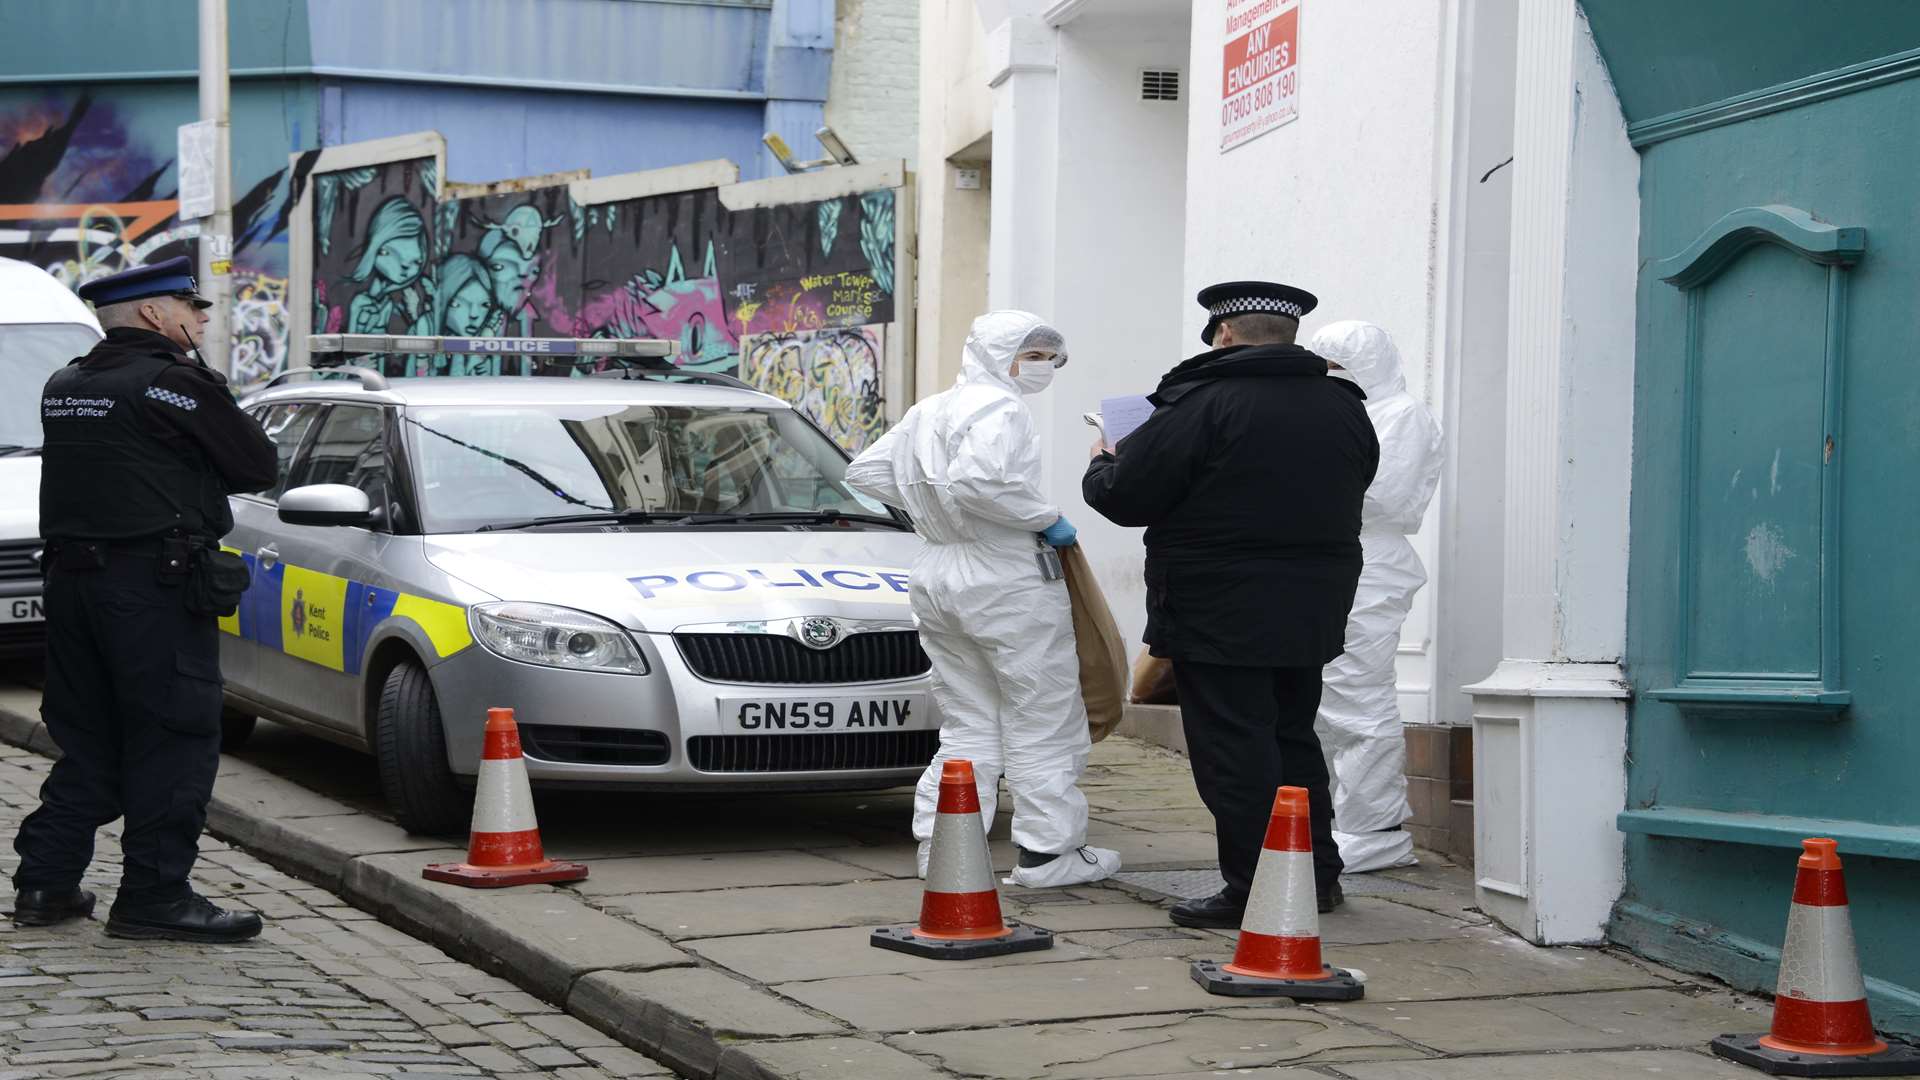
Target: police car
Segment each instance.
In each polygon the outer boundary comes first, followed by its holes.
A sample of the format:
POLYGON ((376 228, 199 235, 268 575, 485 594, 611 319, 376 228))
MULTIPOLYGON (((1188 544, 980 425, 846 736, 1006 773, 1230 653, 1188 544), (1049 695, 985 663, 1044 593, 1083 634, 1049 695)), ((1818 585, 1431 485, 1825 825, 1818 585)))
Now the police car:
MULTIPOLYGON (((668 343, 546 340, 514 346, 555 358, 619 349, 629 356, 600 377, 388 377, 356 366, 287 374, 243 402, 279 448, 279 480, 271 491, 232 498, 237 525, 224 543, 250 563, 252 583, 234 616, 221 620, 231 740, 262 716, 371 753, 396 819, 418 833, 465 829, 488 707, 514 708, 530 775, 536 784, 652 788, 862 789, 911 782, 934 755, 938 724, 908 601, 908 573, 919 544, 906 519, 844 486, 845 454, 801 413, 728 377, 635 367, 668 343)), ((315 350, 445 353, 487 348, 480 340, 313 337, 315 350)))
POLYGON ((43 546, 38 527, 41 431, 39 389, 55 371, 92 349, 103 335, 92 311, 68 288, 42 269, 24 262, 0 257, 0 383, 10 391, 0 398, 0 659, 39 657, 46 647, 41 564, 43 546))

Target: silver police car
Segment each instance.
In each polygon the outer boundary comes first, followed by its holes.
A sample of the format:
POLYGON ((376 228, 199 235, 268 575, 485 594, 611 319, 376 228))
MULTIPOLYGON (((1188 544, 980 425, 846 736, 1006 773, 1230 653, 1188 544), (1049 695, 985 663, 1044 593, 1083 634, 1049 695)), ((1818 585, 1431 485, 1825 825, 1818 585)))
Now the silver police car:
POLYGON ((629 371, 617 378, 445 377, 388 380, 373 371, 343 368, 354 377, 271 386, 243 402, 279 448, 279 479, 272 491, 232 498, 237 525, 225 542, 251 565, 252 584, 235 615, 222 621, 230 744, 260 716, 372 753, 392 812, 411 831, 434 833, 466 828, 488 707, 513 707, 535 785, 848 790, 911 783, 936 751, 938 721, 908 603, 908 573, 919 543, 906 519, 844 486, 845 454, 801 413, 732 379, 629 371))

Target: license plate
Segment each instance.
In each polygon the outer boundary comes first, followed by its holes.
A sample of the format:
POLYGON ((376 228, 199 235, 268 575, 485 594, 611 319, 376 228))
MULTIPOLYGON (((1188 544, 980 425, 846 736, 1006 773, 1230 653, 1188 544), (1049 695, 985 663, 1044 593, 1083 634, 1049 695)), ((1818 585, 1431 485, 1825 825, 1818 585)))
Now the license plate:
POLYGON ((773 698, 724 699, 719 703, 722 725, 729 733, 793 733, 858 732, 925 729, 934 726, 925 695, 877 695, 796 700, 773 698))
POLYGON ((0 599, 0 623, 20 623, 44 621, 45 617, 42 599, 38 597, 19 597, 0 599))

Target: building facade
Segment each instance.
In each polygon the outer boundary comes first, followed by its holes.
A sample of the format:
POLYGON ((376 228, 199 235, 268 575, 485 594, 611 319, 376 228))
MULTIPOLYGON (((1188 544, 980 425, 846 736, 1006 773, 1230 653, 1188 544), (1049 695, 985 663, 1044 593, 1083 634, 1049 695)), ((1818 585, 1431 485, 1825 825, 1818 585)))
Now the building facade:
POLYGON ((1076 359, 1040 402, 1055 498, 1075 517, 1126 630, 1139 630, 1139 538, 1099 522, 1077 500, 1085 433, 1073 420, 1106 396, 1138 392, 1198 345, 1194 291, 1215 279, 1270 277, 1312 288, 1323 302, 1302 328, 1359 317, 1391 331, 1447 438, 1441 494, 1416 542, 1432 578, 1403 635, 1399 671, 1417 840, 1473 861, 1481 907, 1536 943, 1616 942, 1750 989, 1772 988, 1799 838, 1834 836, 1850 873, 1855 931, 1877 1021, 1892 1032, 1920 1032, 1920 940, 1907 925, 1920 888, 1920 789, 1905 778, 1920 741, 1899 677, 1920 624, 1905 614, 1904 483, 1920 463, 1912 412, 1916 227, 1906 175, 1919 155, 1920 14, 1892 0, 1854 3, 1455 0, 1380 17, 1320 0, 924 0, 921 235, 927 252, 920 325, 922 390, 948 381, 966 319, 983 305, 1033 307, 1062 326, 1076 359))
MULTIPOLYGON (((288 226, 297 175, 289 154, 431 130, 445 135, 447 182, 472 184, 555 173, 605 176, 721 158, 740 164, 743 180, 779 175, 783 169, 760 143, 764 132, 778 133, 803 157, 818 157, 813 131, 830 117, 855 154, 874 160, 912 157, 917 56, 910 46, 918 14, 911 0, 727 0, 233 0, 230 5, 234 227, 234 374, 245 385, 284 367, 288 345, 288 226)), ((56 5, 8 4, 0 22, 0 253, 34 262, 74 284, 146 259, 191 251, 200 225, 177 219, 176 129, 198 118, 196 0, 74 0, 56 5)))

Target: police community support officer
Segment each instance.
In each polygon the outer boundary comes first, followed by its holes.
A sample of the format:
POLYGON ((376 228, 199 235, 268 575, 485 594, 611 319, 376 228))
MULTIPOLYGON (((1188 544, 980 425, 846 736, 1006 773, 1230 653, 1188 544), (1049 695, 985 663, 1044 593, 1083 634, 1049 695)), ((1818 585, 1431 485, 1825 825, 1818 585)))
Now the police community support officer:
POLYGON ((1267 282, 1233 282, 1205 288, 1197 298, 1210 315, 1201 339, 1212 348, 1169 371, 1151 397, 1156 411, 1114 451, 1097 453, 1082 481, 1086 502, 1117 525, 1146 526, 1147 642, 1154 656, 1172 659, 1195 784, 1215 819, 1223 891, 1173 907, 1172 921, 1186 926, 1232 928, 1240 924, 1278 785, 1296 785, 1309 790, 1317 891, 1322 912, 1339 904, 1341 860, 1333 838, 1329 777, 1314 727, 1324 665, 1340 655, 1361 565, 1361 502, 1378 464, 1378 445, 1356 384, 1327 376, 1328 362, 1294 343, 1299 321, 1318 301, 1304 290, 1267 282))
POLYGON ((230 612, 246 571, 216 543, 234 525, 226 495, 267 489, 276 479, 276 453, 257 423, 237 408, 222 377, 184 351, 197 345, 207 318, 186 258, 181 257, 93 281, 78 291, 97 311, 107 336, 91 352, 50 377, 42 396, 44 443, 40 519, 46 547, 48 648, 43 713, 49 733, 64 753, 41 789, 41 806, 26 818, 18 832, 15 923, 38 926, 90 915, 95 897, 78 886, 92 856, 96 829, 124 815, 122 881, 106 927, 110 936, 216 942, 250 939, 262 929, 259 915, 224 911, 191 891, 189 880, 219 758, 222 699, 216 614, 230 612))

